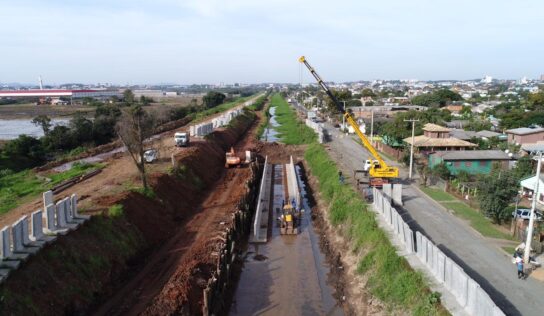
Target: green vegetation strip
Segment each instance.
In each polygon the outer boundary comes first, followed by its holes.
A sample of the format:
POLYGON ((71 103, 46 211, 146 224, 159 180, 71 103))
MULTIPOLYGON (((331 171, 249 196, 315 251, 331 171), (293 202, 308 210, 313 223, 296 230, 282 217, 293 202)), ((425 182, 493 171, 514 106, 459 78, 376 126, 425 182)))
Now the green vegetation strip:
POLYGON ((217 106, 200 112, 192 114, 190 115, 193 115, 193 121, 199 121, 204 119, 208 116, 222 112, 228 111, 229 110, 254 97, 255 96, 251 96, 247 97, 239 98, 233 101, 225 103, 222 104, 217 106))
POLYGON ((325 150, 320 144, 312 143, 306 151, 305 158, 313 175, 317 177, 321 194, 330 207, 328 216, 332 224, 341 228, 341 230, 352 244, 354 252, 364 253, 359 263, 357 272, 366 275, 369 279, 367 284, 372 294, 384 302, 390 310, 396 309, 409 310, 415 315, 427 315, 448 314, 437 303, 438 299, 437 294, 429 291, 428 286, 422 274, 412 269, 404 258, 398 256, 384 231, 378 227, 373 213, 369 211, 360 195, 350 185, 341 185, 338 180, 338 169, 325 150))
POLYGON ((515 251, 515 247, 511 246, 504 246, 500 248, 504 249, 503 250, 509 254, 512 254, 513 255, 515 251))
POLYGON ((3 171, 5 174, 0 175, 0 214, 5 213, 27 201, 27 199, 33 198, 56 185, 71 178, 79 176, 96 169, 104 167, 100 164, 83 164, 75 163, 71 169, 67 171, 50 175, 48 179, 37 175, 32 170, 27 170, 15 173, 11 173, 3 171))
POLYGON ((337 227, 347 240, 351 241, 352 249, 355 253, 363 253, 358 266, 357 272, 364 275, 368 278, 367 286, 371 293, 385 303, 389 310, 385 314, 394 313, 393 310, 409 311, 415 315, 445 315, 449 314, 439 304, 440 293, 431 292, 422 274, 412 269, 404 258, 398 256, 384 231, 378 227, 374 213, 368 211, 365 203, 359 193, 354 190, 352 186, 340 184, 338 180, 338 169, 335 162, 331 160, 323 146, 317 143, 311 129, 297 121, 295 112, 289 108, 285 109, 289 105, 277 94, 272 97, 272 106, 279 106, 281 117, 278 121, 281 125, 280 130, 285 143, 298 144, 310 144, 305 153, 305 158, 311 172, 318 180, 318 189, 325 202, 329 204, 328 216, 332 224, 337 227), (307 130, 303 129, 300 125, 304 126, 307 130))
POLYGON ((454 197, 440 189, 428 187, 421 187, 421 190, 431 197, 433 199, 436 201, 440 202, 445 201, 456 201, 455 197, 454 197))
POLYGON ((312 129, 311 129, 297 119, 295 110, 283 99, 280 94, 274 94, 271 99, 271 107, 276 107, 275 114, 276 120, 280 125, 277 130, 283 143, 297 145, 310 143, 316 141, 316 136, 312 129))
POLYGON ((506 239, 508 240, 512 239, 510 235, 504 233, 495 227, 491 221, 478 211, 470 207, 466 204, 457 200, 455 197, 439 189, 426 187, 421 187, 420 189, 436 201, 446 208, 454 211, 455 215, 468 221, 472 227, 486 237, 506 239))

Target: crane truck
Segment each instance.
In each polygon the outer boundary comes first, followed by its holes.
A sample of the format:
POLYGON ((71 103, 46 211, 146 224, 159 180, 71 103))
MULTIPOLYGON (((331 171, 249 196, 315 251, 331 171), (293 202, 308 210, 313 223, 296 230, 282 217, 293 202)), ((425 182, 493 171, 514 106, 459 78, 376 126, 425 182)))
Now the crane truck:
POLYGON ((301 56, 298 61, 305 65, 321 87, 334 103, 341 114, 342 112, 346 121, 353 129, 360 139, 362 144, 369 152, 373 156, 366 161, 365 169, 368 169, 369 181, 370 186, 374 186, 378 187, 393 180, 399 176, 399 171, 397 167, 388 166, 368 139, 361 131, 357 123, 348 111, 343 109, 343 107, 325 83, 306 59, 305 56, 301 56))

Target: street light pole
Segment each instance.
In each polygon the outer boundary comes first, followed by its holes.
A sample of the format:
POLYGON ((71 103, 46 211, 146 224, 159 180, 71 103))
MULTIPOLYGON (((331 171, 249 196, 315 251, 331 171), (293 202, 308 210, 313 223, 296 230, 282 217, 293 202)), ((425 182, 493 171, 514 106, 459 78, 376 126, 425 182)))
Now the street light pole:
POLYGON ((533 230, 536 205, 536 202, 539 197, 538 194, 540 178, 541 165, 542 159, 542 152, 539 152, 538 159, 535 183, 532 203, 529 224, 527 232, 527 236, 525 244, 524 255, 524 261, 527 265, 529 262, 530 250, 533 237, 533 230))
POLYGON ((410 158, 409 173, 409 177, 410 181, 412 179, 413 165, 413 156, 414 148, 415 130, 415 122, 418 122, 419 120, 412 119, 406 120, 406 119, 403 121, 407 122, 411 122, 412 124, 412 136, 411 147, 410 158))

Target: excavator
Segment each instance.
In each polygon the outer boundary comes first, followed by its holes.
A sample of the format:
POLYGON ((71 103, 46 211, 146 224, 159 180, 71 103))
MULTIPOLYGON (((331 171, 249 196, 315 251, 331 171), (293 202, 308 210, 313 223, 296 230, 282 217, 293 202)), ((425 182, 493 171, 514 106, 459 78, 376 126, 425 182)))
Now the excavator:
POLYGON ((301 56, 298 61, 305 65, 321 87, 334 103, 341 114, 342 112, 346 121, 354 130, 360 139, 363 145, 369 152, 373 156, 367 160, 372 162, 364 169, 368 169, 369 179, 369 186, 381 187, 385 183, 387 183, 399 177, 399 170, 395 167, 388 166, 368 139, 360 130, 358 125, 348 111, 344 111, 343 107, 325 83, 306 59, 305 56, 301 56))
POLYGON ((298 234, 300 223, 301 216, 300 212, 294 208, 290 202, 284 205, 281 216, 278 219, 280 227, 280 235, 294 235, 298 234))
POLYGON ((230 151, 226 152, 225 157, 225 168, 236 167, 240 167, 241 163, 241 159, 236 154, 233 147, 231 147, 230 151))

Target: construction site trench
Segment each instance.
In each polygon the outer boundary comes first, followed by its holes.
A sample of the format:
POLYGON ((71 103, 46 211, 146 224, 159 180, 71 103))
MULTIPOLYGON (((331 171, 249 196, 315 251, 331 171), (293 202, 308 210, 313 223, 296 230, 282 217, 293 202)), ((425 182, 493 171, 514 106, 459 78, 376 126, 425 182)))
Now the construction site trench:
POLYGON ((341 266, 319 225, 317 207, 304 172, 303 147, 257 141, 256 131, 263 114, 247 111, 226 128, 215 131, 203 139, 197 139, 187 148, 175 152, 169 172, 155 172, 149 175, 153 195, 131 190, 80 198, 93 206, 89 209, 95 216, 79 229, 59 238, 29 260, 0 285, 0 311, 15 315, 130 315, 207 315, 287 314, 292 315, 350 315, 345 304, 341 266), (283 203, 285 165, 292 156, 296 165, 296 177, 301 189, 303 212, 299 234, 291 236, 281 236, 275 222, 275 214, 270 211, 268 243, 259 245, 248 242, 266 156, 272 167, 274 179, 270 202, 277 205, 283 203), (232 147, 240 158, 247 149, 257 154, 254 161, 236 168, 225 168, 225 153, 232 147))
POLYGON ((268 228, 261 231, 260 242, 250 242, 245 252, 242 271, 230 309, 230 315, 338 315, 351 314, 348 306, 344 303, 346 298, 343 289, 343 272, 336 253, 328 241, 319 220, 320 212, 305 172, 303 157, 305 146, 284 145, 274 142, 278 135, 274 129, 278 124, 275 119, 275 108, 270 108, 270 124, 262 138, 264 142, 259 147, 259 154, 267 158, 269 171, 267 180, 262 178, 265 195, 263 200, 265 204, 263 214, 266 218, 260 221, 268 228), (291 235, 281 235, 279 218, 285 203, 297 204, 290 200, 292 186, 298 187, 300 194, 300 222, 297 234, 291 235), (295 171, 296 180, 288 182, 289 168, 295 171))

